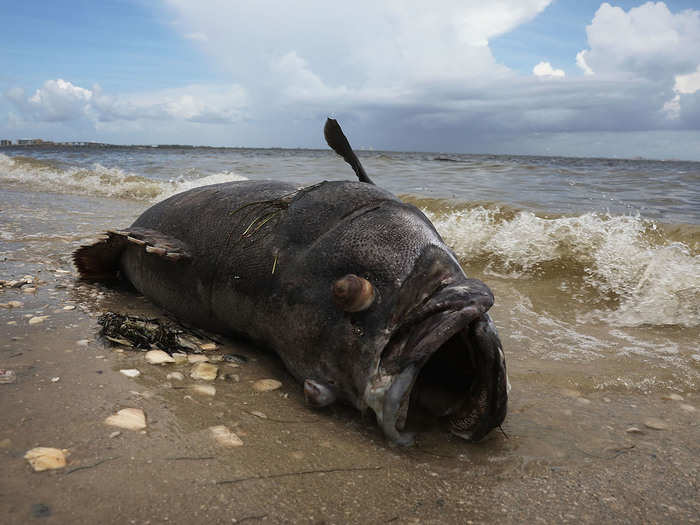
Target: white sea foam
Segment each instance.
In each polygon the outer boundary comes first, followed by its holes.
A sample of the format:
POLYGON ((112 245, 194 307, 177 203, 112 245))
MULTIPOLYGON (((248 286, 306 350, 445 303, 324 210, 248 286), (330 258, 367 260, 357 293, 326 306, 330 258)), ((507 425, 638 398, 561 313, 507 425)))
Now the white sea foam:
POLYGON ((240 180, 247 180, 247 178, 228 171, 202 176, 191 173, 173 180, 158 180, 96 163, 87 168, 69 167, 64 168, 48 162, 25 158, 12 158, 0 153, 0 182, 26 187, 34 191, 45 191, 63 193, 80 194, 155 202, 177 193, 196 187, 210 184, 240 180))
POLYGON ((507 213, 497 208, 479 207, 440 213, 424 210, 439 231, 463 261, 484 261, 485 271, 504 277, 521 278, 555 272, 580 278, 601 295, 616 300, 618 306, 614 311, 600 310, 594 313, 597 318, 628 326, 647 324, 700 326, 700 255, 693 253, 686 244, 661 239, 656 233, 658 226, 652 221, 635 216, 614 216, 591 213, 568 217, 543 218, 526 211, 507 213))

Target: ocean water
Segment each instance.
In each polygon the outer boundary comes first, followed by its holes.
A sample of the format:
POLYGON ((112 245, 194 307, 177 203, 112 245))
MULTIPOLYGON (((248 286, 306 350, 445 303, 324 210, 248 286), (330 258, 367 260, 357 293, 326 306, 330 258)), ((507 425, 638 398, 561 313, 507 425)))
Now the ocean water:
MULTIPOLYGON (((654 392, 670 390, 698 392, 700 379, 700 163, 660 161, 379 152, 358 153, 372 180, 422 209, 460 258, 467 274, 485 280, 497 298, 492 313, 503 340, 511 372, 517 379, 588 391, 654 392)), ((95 149, 77 148, 4 148, 0 153, 0 259, 5 267, 3 278, 20 276, 24 270, 50 264, 69 268, 71 251, 103 229, 127 226, 148 206, 175 193, 206 184, 240 180, 278 179, 306 185, 325 180, 354 180, 352 169, 330 151, 259 149, 169 148, 130 147, 95 149)))

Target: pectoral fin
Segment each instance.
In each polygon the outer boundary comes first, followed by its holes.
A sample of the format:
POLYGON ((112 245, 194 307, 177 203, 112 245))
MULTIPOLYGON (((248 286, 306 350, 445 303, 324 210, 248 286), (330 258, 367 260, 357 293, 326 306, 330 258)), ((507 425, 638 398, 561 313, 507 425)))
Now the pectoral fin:
POLYGON ((74 252, 73 259, 81 278, 89 280, 108 280, 118 278, 119 263, 122 252, 130 245, 140 247, 147 253, 173 262, 190 258, 186 245, 180 241, 157 231, 141 228, 131 228, 127 230, 108 231, 103 235, 99 237, 91 244, 82 246, 74 252))

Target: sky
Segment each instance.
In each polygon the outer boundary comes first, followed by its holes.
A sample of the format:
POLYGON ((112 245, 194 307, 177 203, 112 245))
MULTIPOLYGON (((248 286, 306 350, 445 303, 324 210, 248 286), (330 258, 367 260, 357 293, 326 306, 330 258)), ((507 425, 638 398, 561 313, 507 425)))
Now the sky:
POLYGON ((585 0, 380 0, 331 3, 326 1, 232 0, 63 0, 23 2, 0 2, 0 139, 38 138, 57 141, 91 141, 121 144, 186 144, 219 146, 324 148, 322 128, 326 116, 337 117, 355 148, 414 151, 700 160, 700 1, 690 0, 602 2, 585 0))

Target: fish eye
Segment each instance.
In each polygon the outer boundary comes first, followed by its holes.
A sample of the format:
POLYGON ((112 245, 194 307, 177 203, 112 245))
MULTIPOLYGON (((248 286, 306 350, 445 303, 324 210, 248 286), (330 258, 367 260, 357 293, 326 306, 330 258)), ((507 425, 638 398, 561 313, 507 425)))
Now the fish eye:
POLYGON ((349 312, 357 312, 365 310, 371 306, 375 298, 374 286, 366 279, 353 274, 348 274, 333 283, 331 289, 334 301, 336 305, 343 310, 349 312))

